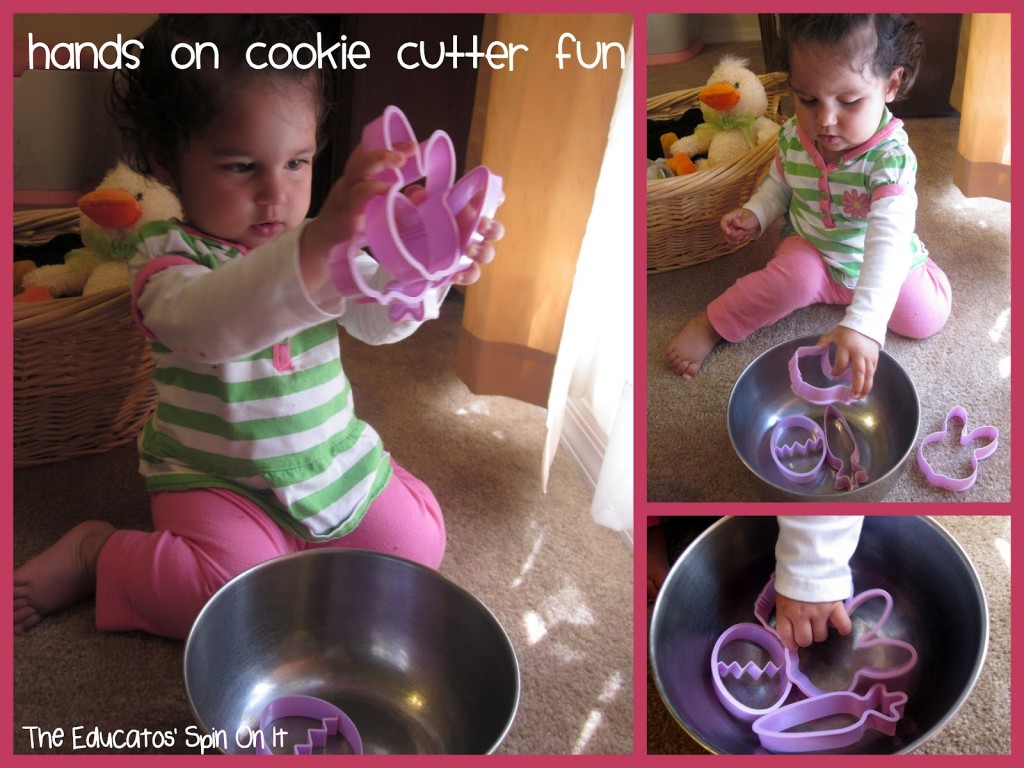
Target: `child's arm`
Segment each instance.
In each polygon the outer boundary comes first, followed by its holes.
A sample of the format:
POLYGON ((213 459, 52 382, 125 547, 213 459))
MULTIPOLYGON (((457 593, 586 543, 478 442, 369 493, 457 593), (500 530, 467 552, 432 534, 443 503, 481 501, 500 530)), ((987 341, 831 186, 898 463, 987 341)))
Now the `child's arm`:
POLYGON ((851 302, 838 326, 819 340, 818 345, 837 343, 837 354, 833 374, 838 375, 849 367, 853 376, 851 389, 855 398, 864 397, 870 392, 880 350, 884 343, 887 327, 913 258, 911 247, 914 238, 917 203, 915 187, 916 159, 907 147, 895 152, 903 162, 885 162, 872 176, 872 198, 867 216, 862 264, 851 302))
POLYGON ((767 174, 755 190, 743 208, 752 213, 758 219, 760 232, 766 231, 773 221, 784 215, 788 211, 793 195, 792 189, 784 178, 781 167, 781 157, 777 149, 767 174))
POLYGON ((843 634, 850 632, 850 624, 842 603, 852 595, 853 587, 849 562, 859 541, 863 518, 859 516, 780 516, 778 520, 780 531, 776 546, 776 629, 784 645, 792 649, 824 640, 827 636, 828 623, 832 623, 843 634))
POLYGON ((748 239, 759 236, 772 222, 787 211, 792 197, 792 190, 785 181, 780 169, 780 158, 776 150, 775 159, 766 175, 745 206, 731 211, 723 216, 720 225, 730 245, 736 246, 748 239))

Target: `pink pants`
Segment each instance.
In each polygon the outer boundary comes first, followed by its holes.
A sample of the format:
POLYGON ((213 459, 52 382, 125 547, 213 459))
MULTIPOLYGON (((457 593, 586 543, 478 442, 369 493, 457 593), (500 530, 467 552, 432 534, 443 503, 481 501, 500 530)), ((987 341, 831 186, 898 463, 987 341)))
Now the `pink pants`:
POLYGON ((175 638, 184 638, 205 602, 226 582, 246 569, 280 555, 324 547, 363 549, 397 555, 437 569, 445 549, 445 528, 439 505, 427 486, 392 461, 393 476, 353 533, 326 543, 307 542, 282 529, 253 502, 222 488, 158 493, 152 499, 153 532, 121 530, 113 534, 102 548, 97 566, 96 623, 101 631, 139 630, 175 638))
MULTIPOLYGON (((817 303, 848 305, 852 299, 852 290, 836 282, 831 276, 817 249, 805 239, 791 235, 780 242, 772 258, 764 268, 739 279, 707 307, 708 317, 715 330, 727 341, 739 342, 758 329, 770 325, 800 308, 817 303)), ((933 261, 929 261, 911 271, 904 282, 888 326, 891 331, 910 338, 925 338, 939 331, 947 320, 951 307, 951 289, 946 275, 933 261)))

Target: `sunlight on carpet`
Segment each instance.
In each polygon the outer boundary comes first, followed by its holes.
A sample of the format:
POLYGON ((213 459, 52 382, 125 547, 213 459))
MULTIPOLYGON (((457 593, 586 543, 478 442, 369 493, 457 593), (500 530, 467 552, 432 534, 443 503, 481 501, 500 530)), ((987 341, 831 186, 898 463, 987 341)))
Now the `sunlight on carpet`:
POLYGON ((1000 557, 1009 571, 1011 562, 1010 557, 1010 544, 1005 538, 997 538, 995 541, 995 548, 1000 557))

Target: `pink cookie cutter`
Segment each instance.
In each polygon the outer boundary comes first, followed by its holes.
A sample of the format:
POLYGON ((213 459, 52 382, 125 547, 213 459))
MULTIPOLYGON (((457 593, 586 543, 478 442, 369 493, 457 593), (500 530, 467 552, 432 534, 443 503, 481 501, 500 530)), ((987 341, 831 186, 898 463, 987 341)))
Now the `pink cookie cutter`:
POLYGON ((826 459, 830 465, 836 472, 835 488, 839 490, 852 489, 867 482, 868 478, 866 470, 860 463, 860 453, 858 445, 851 429, 846 419, 836 407, 830 404, 826 406, 824 418, 825 452, 826 459), (848 454, 849 464, 848 469, 840 455, 832 450, 828 435, 828 427, 831 420, 839 424, 839 433, 850 447, 848 454))
POLYGON ((734 716, 741 720, 752 721, 782 706, 792 690, 792 682, 783 675, 781 683, 782 692, 774 703, 764 708, 752 707, 740 701, 728 690, 723 681, 723 677, 730 676, 738 680, 745 676, 759 681, 763 675, 773 678, 783 672, 786 661, 785 649, 778 637, 773 631, 752 623, 741 623, 732 626, 720 635, 713 648, 711 659, 712 678, 716 694, 724 707, 734 716), (720 657, 721 651, 729 644, 736 641, 747 641, 759 646, 768 653, 770 660, 763 667, 748 661, 743 667, 737 662, 723 662, 720 657))
POLYGON ((362 754, 363 748, 359 733, 351 719, 335 706, 320 698, 303 695, 294 695, 275 698, 268 702, 261 713, 260 722, 261 738, 257 739, 256 754, 272 754, 273 735, 270 729, 274 722, 286 718, 300 718, 319 721, 321 725, 308 728, 306 742, 295 744, 292 751, 296 755, 311 755, 314 748, 324 748, 330 735, 340 735, 350 746, 354 754, 362 754))
POLYGON ((925 437, 920 445, 918 452, 918 465, 925 477, 932 485, 952 491, 965 491, 972 487, 977 478, 978 462, 994 453, 998 446, 998 429, 993 426, 983 426, 967 431, 967 412, 962 406, 955 406, 946 415, 941 429, 925 437), (926 445, 944 440, 948 432, 948 426, 951 419, 958 419, 962 425, 960 443, 962 447, 979 438, 990 439, 988 443, 972 452, 971 460, 972 472, 967 478, 953 478, 934 470, 924 456, 924 449, 926 445))
MULTIPOLYGON (((852 615, 857 608, 872 599, 882 599, 885 603, 885 608, 875 623, 856 640, 855 649, 893 647, 906 652, 907 659, 899 664, 883 667, 860 667, 853 674, 846 691, 851 692, 856 690, 863 680, 880 681, 897 681, 912 670, 916 666, 918 659, 917 651, 912 644, 898 639, 881 637, 878 633, 888 620, 893 608, 893 601, 890 593, 883 589, 875 588, 858 593, 845 601, 844 606, 848 614, 852 615)), ((817 686, 800 670, 798 653, 785 648, 785 670, 788 678, 806 697, 817 697, 826 693, 817 686)), ((775 603, 775 574, 773 573, 755 601, 754 613, 763 627, 774 632, 770 619, 775 603)))
POLYGON ((390 184, 388 192, 367 202, 363 235, 333 249, 329 257, 329 265, 335 284, 342 295, 389 306, 389 315, 395 323, 408 316, 421 321, 424 317, 426 292, 452 284, 454 276, 473 265, 465 255, 470 244, 482 240, 477 230, 484 217, 492 217, 504 199, 501 179, 482 166, 475 167, 455 183, 456 158, 451 140, 444 131, 436 131, 425 141, 419 144, 405 115, 397 107, 388 106, 380 117, 363 128, 362 145, 366 150, 393 149, 400 142, 415 144, 416 150, 402 168, 384 170, 375 178, 390 184), (357 267, 356 257, 367 246, 376 260, 393 278, 382 291, 370 285, 357 267), (425 194, 415 203, 402 193, 404 186, 424 179, 425 194))
MULTIPOLYGON (((886 607, 875 623, 855 641, 854 650, 870 648, 896 648, 906 652, 906 660, 901 663, 883 667, 862 666, 855 671, 845 691, 854 692, 864 680, 879 681, 896 681, 908 674, 917 665, 918 657, 916 649, 909 643, 898 639, 882 637, 879 632, 886 622, 892 610, 893 602, 891 595, 884 589, 871 589, 859 593, 848 599, 843 606, 851 616, 857 608, 872 599, 883 599, 886 607)), ((814 684, 800 669, 798 653, 786 649, 787 663, 786 670, 790 680, 808 697, 817 697, 827 693, 814 684)))
POLYGON ((797 348, 789 362, 791 389, 799 397, 813 404, 826 405, 838 402, 848 405, 854 401, 851 391, 852 374, 849 370, 841 376, 834 376, 831 371, 832 367, 829 357, 829 346, 805 346, 797 348), (843 382, 830 387, 822 388, 811 385, 803 379, 799 365, 801 358, 820 356, 822 373, 830 381, 843 382))
POLYGON ((868 482, 868 474, 861 464, 859 447, 848 422, 839 410, 830 404, 826 407, 822 425, 801 414, 790 415, 779 420, 773 428, 770 439, 770 451, 775 464, 786 479, 799 484, 809 483, 815 478, 826 461, 836 471, 835 490, 851 490, 868 482), (848 468, 841 455, 832 450, 828 436, 828 427, 831 422, 837 422, 839 432, 849 447, 847 454, 849 462, 848 468), (821 451, 820 459, 809 469, 800 471, 787 467, 783 459, 809 455, 815 451, 821 451), (792 428, 804 428, 810 435, 809 439, 801 443, 779 444, 784 431, 792 428))
POLYGON ((803 414, 794 414, 780 419, 773 428, 770 441, 772 459, 785 478, 792 482, 803 484, 808 483, 815 479, 823 466, 825 458, 825 438, 820 424, 803 414), (788 467, 783 460, 799 456, 808 456, 816 452, 820 453, 818 460, 807 470, 799 471, 788 467), (784 432, 793 429, 803 429, 810 435, 806 441, 780 444, 780 440, 784 432))
POLYGON ((890 736, 894 734, 908 698, 904 692, 889 692, 882 683, 877 683, 863 696, 848 692, 834 692, 788 704, 756 720, 751 726, 764 748, 777 752, 818 752, 842 748, 857 743, 867 731, 873 729, 890 736), (846 715, 856 718, 856 722, 843 727, 817 730, 792 731, 790 729, 837 715, 846 715))

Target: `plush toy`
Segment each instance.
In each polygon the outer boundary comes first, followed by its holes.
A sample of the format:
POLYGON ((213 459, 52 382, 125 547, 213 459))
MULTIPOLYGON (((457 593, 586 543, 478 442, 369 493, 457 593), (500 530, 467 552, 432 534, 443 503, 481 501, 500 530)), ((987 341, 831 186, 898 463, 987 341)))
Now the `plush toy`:
POLYGON ((702 170, 726 164, 756 146, 777 136, 779 126, 766 116, 768 104, 767 95, 762 82, 752 71, 746 68, 747 60, 732 56, 725 56, 711 74, 707 86, 699 93, 704 122, 696 127, 693 134, 679 139, 670 146, 670 155, 691 158, 706 154, 706 159, 696 160, 696 170, 702 170))
POLYGON ((44 288, 50 296, 57 297, 94 293, 115 288, 127 287, 129 283, 127 263, 134 254, 139 228, 149 221, 181 217, 180 204, 172 191, 163 185, 134 171, 120 162, 104 178, 97 188, 79 199, 80 229, 83 246, 67 253, 63 264, 41 266, 21 275, 22 289, 44 288))

